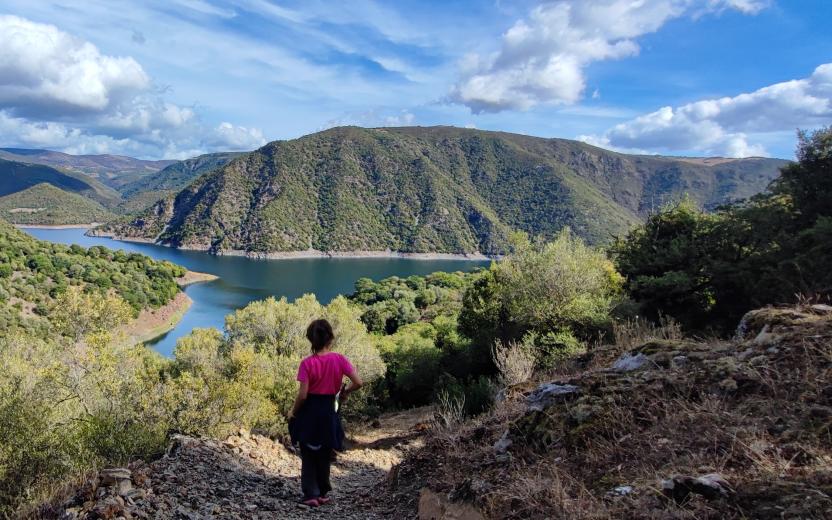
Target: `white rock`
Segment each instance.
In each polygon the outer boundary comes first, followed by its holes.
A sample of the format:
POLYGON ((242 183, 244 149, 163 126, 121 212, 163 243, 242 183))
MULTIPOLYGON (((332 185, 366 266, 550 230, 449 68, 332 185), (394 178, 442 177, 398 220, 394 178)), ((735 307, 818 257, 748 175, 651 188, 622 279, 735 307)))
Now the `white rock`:
POLYGON ((642 367, 649 361, 648 357, 642 353, 638 353, 634 355, 626 353, 614 362, 612 369, 621 372, 628 372, 640 369, 642 367))

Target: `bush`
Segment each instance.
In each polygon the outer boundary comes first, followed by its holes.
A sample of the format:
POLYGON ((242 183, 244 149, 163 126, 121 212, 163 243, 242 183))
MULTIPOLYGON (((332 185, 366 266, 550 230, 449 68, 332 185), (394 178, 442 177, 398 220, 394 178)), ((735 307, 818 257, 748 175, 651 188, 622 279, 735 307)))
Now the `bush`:
POLYGON ((459 380, 448 374, 443 374, 438 381, 435 393, 435 402, 440 408, 449 403, 458 403, 464 415, 470 417, 478 415, 487 411, 492 408, 497 391, 496 386, 488 376, 471 377, 464 381, 459 380))
POLYGON ((796 294, 832 296, 832 249, 830 245, 832 212, 832 129, 828 128, 810 134, 801 133, 797 163, 784 168, 781 176, 766 193, 720 209, 716 214, 705 214, 687 200, 665 207, 614 245, 612 252, 619 269, 627 278, 627 290, 642 305, 644 314, 655 320, 662 312, 678 320, 689 331, 714 331, 724 333, 731 331, 746 311, 769 304, 793 302, 796 294))
MULTIPOLYGON (((36 498, 44 487, 69 475, 76 475, 100 464, 120 464, 132 459, 160 453, 164 447, 167 424, 159 403, 159 367, 165 362, 142 346, 127 346, 105 329, 106 323, 88 315, 76 316, 72 329, 86 331, 77 341, 66 336, 42 340, 18 331, 0 339, 0 515, 9 517, 20 503, 36 498), (79 323, 87 317, 92 323, 79 323)), ((92 305, 95 296, 76 294, 82 307, 92 305)))
POLYGON ((539 359, 556 354, 552 347, 560 340, 562 347, 556 351, 564 354, 572 354, 580 350, 575 344, 576 338, 590 338, 608 329, 610 325, 610 314, 620 295, 624 280, 602 252, 586 246, 583 241, 565 230, 553 242, 533 244, 523 235, 515 239, 515 251, 501 262, 493 264, 490 270, 476 279, 464 296, 463 307, 460 313, 460 330, 474 340, 475 344, 490 346, 496 339, 503 344, 519 340, 529 333, 553 340, 545 344, 535 343, 539 359))
POLYGON ((416 406, 429 403, 433 397, 438 378, 441 373, 442 351, 435 345, 435 330, 429 323, 420 323, 402 327, 396 334, 382 338, 378 342, 378 347, 387 367, 385 378, 387 382, 387 392, 396 406, 416 406))

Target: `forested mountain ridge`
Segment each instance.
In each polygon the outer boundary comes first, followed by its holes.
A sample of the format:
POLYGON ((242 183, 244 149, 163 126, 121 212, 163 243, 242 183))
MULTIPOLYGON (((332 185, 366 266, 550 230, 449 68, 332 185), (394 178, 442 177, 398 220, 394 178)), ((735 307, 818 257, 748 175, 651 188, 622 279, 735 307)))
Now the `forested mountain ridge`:
POLYGON ((290 251, 383 251, 499 254, 506 250, 510 233, 515 230, 550 238, 566 225, 593 243, 605 243, 642 219, 651 209, 685 193, 707 208, 762 191, 788 161, 757 158, 705 162, 694 159, 620 154, 574 141, 451 127, 356 128, 340 127, 288 141, 275 141, 201 177, 176 195, 165 198, 137 216, 106 225, 97 231, 118 237, 157 240, 163 244, 218 252, 243 251, 254 254, 290 251))
POLYGON ((48 183, 44 182, 20 191, 0 197, 0 217, 15 224, 58 225, 85 224, 105 221, 114 218, 114 214, 95 201, 78 194, 62 190, 48 183))
POLYGON ((30 188, 42 183, 46 183, 64 191, 84 196, 107 207, 111 207, 117 203, 120 198, 119 193, 95 179, 81 173, 62 171, 45 165, 0 159, 0 196, 10 195, 30 188))
POLYGON ((118 189, 123 185, 149 175, 177 162, 173 160, 144 160, 126 156, 106 154, 92 155, 76 155, 42 149, 0 148, 0 158, 20 162, 44 165, 64 170, 83 174, 96 178, 108 186, 118 189))
POLYGON ((127 213, 143 210, 155 202, 167 196, 174 194, 185 187, 202 174, 225 165, 233 159, 246 152, 219 152, 206 154, 176 162, 152 174, 139 178, 120 187, 119 190, 125 199, 118 207, 127 213))

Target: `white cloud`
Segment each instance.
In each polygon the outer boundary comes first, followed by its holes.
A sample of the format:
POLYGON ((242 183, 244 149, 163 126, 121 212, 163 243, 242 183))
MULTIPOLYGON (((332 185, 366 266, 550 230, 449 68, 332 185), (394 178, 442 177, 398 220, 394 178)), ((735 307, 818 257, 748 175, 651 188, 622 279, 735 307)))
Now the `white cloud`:
POLYGON ((709 5, 711 9, 732 8, 737 10, 746 14, 755 14, 766 8, 770 4, 770 0, 709 0, 709 5))
POLYGON ((793 130, 798 127, 809 128, 830 124, 832 120, 832 63, 819 65, 809 77, 775 84, 735 96, 704 100, 676 107, 667 106, 615 126, 602 135, 580 136, 581 140, 600 146, 625 150, 647 150, 657 152, 686 152, 691 151, 734 157, 763 156, 768 154, 761 142, 748 134, 767 134, 793 130))
POLYGON ((204 0, 177 0, 177 3, 187 8, 204 14, 226 18, 232 18, 236 16, 236 12, 230 9, 225 9, 214 5, 204 0))
POLYGON ((265 145, 266 141, 262 133, 259 129, 236 126, 228 122, 222 122, 213 131, 211 138, 211 143, 219 148, 239 150, 249 150, 265 145))
POLYGON ((129 134, 124 137, 90 132, 58 122, 35 122, 11 116, 0 110, 0 136, 14 136, 14 142, 0 143, 4 146, 12 145, 20 147, 51 149, 73 154, 118 154, 138 157, 182 159, 217 150, 253 150, 267 143, 260 129, 241 127, 225 122, 214 128, 206 128, 200 124, 184 127, 171 133, 153 129, 141 134, 129 134))
POLYGON ((0 20, 0 108, 11 109, 15 114, 59 117, 80 112, 104 112, 125 97, 149 87, 150 79, 141 66, 133 58, 102 55, 95 46, 61 31, 54 26, 36 23, 15 16, 1 15, 0 20))
POLYGON ((381 109, 374 109, 366 111, 346 114, 338 118, 327 121, 319 130, 341 126, 383 127, 413 126, 416 121, 416 116, 408 110, 404 109, 392 113, 387 110, 381 109))
MULTIPOLYGON (((37 23, 15 16, 0 16, 0 145, 44 147, 75 153, 119 153, 151 157, 174 156, 218 150, 249 150, 263 145, 266 141, 260 129, 238 126, 225 122, 213 128, 203 123, 195 109, 166 101, 138 62, 130 57, 115 57, 102 54, 93 44, 75 37, 51 25, 37 23)), ((212 4, 196 1, 189 6, 205 11, 212 4)))
POLYGON ((708 0, 703 4, 702 0, 561 0, 556 2, 539 5, 523 20, 519 20, 503 35, 500 50, 491 56, 469 55, 461 62, 462 77, 451 91, 450 99, 467 106, 475 113, 500 111, 510 109, 526 110, 540 103, 573 104, 582 97, 586 84, 584 70, 590 63, 633 56, 639 53, 638 37, 657 31, 669 20, 688 15, 693 16, 734 8, 751 15, 766 6, 765 0, 708 0))

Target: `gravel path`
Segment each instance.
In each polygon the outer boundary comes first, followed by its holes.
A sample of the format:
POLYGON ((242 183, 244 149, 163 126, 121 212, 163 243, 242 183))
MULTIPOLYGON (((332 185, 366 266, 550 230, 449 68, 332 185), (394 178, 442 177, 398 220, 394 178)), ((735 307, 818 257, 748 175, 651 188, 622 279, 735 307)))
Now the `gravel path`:
POLYGON ((383 416, 374 424, 349 432, 349 450, 339 455, 332 469, 332 502, 316 509, 298 504, 300 496, 299 481, 300 459, 292 450, 265 437, 243 431, 222 441, 175 436, 166 456, 149 464, 137 463, 125 468, 102 470, 97 478, 88 482, 64 508, 62 519, 88 518, 245 519, 341 518, 346 519, 377 519, 397 517, 395 505, 384 499, 387 474, 408 449, 419 446, 431 412, 424 408, 383 416))

